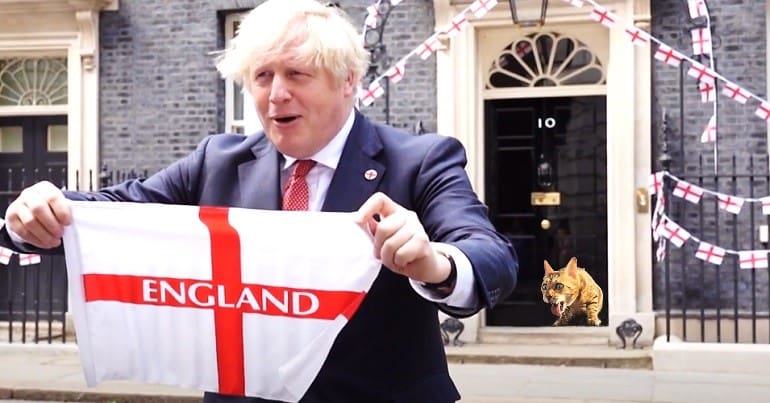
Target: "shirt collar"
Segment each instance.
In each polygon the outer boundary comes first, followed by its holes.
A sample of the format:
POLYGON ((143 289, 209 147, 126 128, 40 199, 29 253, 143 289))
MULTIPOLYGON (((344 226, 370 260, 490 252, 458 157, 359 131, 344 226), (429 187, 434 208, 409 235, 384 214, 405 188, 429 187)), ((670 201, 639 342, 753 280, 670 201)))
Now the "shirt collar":
MULTIPOLYGON (((323 165, 336 170, 345 144, 353 125, 355 118, 355 109, 351 107, 351 111, 347 119, 341 128, 328 144, 309 158, 323 165)), ((298 159, 282 154, 284 159, 283 170, 289 167, 298 159)))

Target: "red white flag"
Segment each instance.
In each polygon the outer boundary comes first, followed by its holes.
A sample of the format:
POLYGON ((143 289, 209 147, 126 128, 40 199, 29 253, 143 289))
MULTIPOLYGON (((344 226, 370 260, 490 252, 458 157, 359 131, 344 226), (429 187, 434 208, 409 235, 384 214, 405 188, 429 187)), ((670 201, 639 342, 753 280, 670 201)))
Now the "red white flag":
POLYGON ((717 132, 716 115, 712 115, 699 140, 703 143, 716 142, 717 132))
POLYGON ((722 90, 722 94, 744 105, 748 100, 751 94, 746 90, 735 84, 731 82, 727 82, 722 90))
POLYGON ((575 7, 582 7, 584 4, 584 0, 562 0, 564 1, 575 7))
POLYGON ((0 246, 0 264, 7 265, 9 264, 11 258, 14 253, 12 250, 4 247, 0 246))
POLYGON ((391 6, 395 6, 401 3, 404 0, 390 0, 390 2, 391 6))
POLYGON ((450 23, 443 29, 443 32, 447 34, 450 38, 454 36, 470 24, 466 18, 464 12, 454 17, 450 23))
POLYGON ((470 11, 474 13, 477 18, 481 18, 489 12, 498 2, 498 0, 475 0, 470 6, 470 11))
POLYGON ((366 90, 362 89, 359 93, 359 98, 364 106, 368 106, 372 104, 376 98, 381 97, 384 93, 384 89, 378 80, 371 83, 366 90))
POLYGON ((715 84, 704 81, 698 83, 702 103, 713 102, 715 101, 716 97, 715 84))
POLYGON ((766 121, 770 121, 770 103, 766 102, 761 102, 760 106, 755 110, 755 115, 766 121))
POLYGON ((65 229, 64 242, 78 345, 87 385, 92 386, 104 380, 127 380, 197 388, 238 396, 255 396, 271 400, 296 402, 301 399, 322 366, 339 332, 354 314, 380 271, 380 262, 373 258, 371 237, 355 223, 351 213, 293 212, 145 204, 72 202, 73 224, 65 229))
POLYGON ((654 56, 657 60, 661 61, 675 67, 679 67, 684 57, 684 55, 674 50, 665 44, 661 44, 656 52, 654 56))
POLYGON ((440 42, 437 36, 433 35, 425 41, 418 47, 417 52, 421 59, 425 60, 429 58, 440 46, 440 42))
POLYGON ((708 15, 708 10, 704 0, 688 0, 688 7, 689 13, 691 18, 696 18, 706 16, 708 15))
POLYGON ((684 181, 678 181, 675 188, 672 193, 673 195, 678 197, 683 198, 691 203, 698 204, 704 191, 699 187, 684 181))
POLYGON ((648 186, 650 195, 653 195, 659 193, 662 187, 663 183, 663 178, 664 172, 655 172, 657 173, 650 174, 648 186))
POLYGON ((720 192, 717 196, 719 208, 728 212, 735 214, 739 214, 743 205, 745 200, 739 197, 722 194, 720 192))
POLYGON ((691 30, 691 35, 693 51, 695 55, 711 54, 712 50, 712 38, 711 34, 710 29, 706 28, 696 28, 691 30))
POLYGON ((373 4, 367 7, 367 15, 365 19, 365 25, 372 29, 376 28, 380 15, 379 9, 377 5, 373 4))
POLYGON ((712 263, 716 265, 721 265, 726 252, 725 249, 719 247, 705 242, 700 242, 698 249, 696 252, 695 257, 702 260, 712 263))
POLYGON ((673 244, 678 247, 682 247, 685 241, 687 241, 692 235, 682 227, 677 224, 666 217, 659 226, 660 235, 666 238, 673 244))
POLYGON ((624 30, 627 36, 634 45, 640 46, 645 45, 649 42, 650 36, 644 31, 636 27, 629 27, 624 30))
POLYGON ((768 196, 760 199, 762 207, 762 211, 763 215, 770 215, 770 196, 768 196))
POLYGON ((22 266, 26 266, 30 265, 39 264, 41 261, 41 256, 37 254, 26 254, 20 253, 19 256, 19 265, 22 266))
POLYGON ((595 5, 590 15, 592 19, 596 21, 609 28, 612 28, 615 24, 617 20, 617 16, 607 10, 603 6, 595 5))
POLYGON ((658 196, 656 201, 656 205, 652 215, 651 222, 652 235, 653 239, 657 241, 660 235, 658 228, 661 222, 662 217, 665 215, 665 199, 662 194, 658 196))
POLYGON ((405 67, 406 59, 402 59, 395 65, 389 68, 386 72, 386 74, 390 80, 393 84, 398 83, 404 77, 405 71, 405 67))
POLYGON ((690 76, 695 78, 700 82, 706 82, 714 84, 716 75, 714 71, 697 62, 691 62, 691 66, 687 73, 690 76))
POLYGON ((768 268, 768 256, 766 250, 755 250, 751 251, 738 251, 739 257, 739 264, 741 269, 768 268))

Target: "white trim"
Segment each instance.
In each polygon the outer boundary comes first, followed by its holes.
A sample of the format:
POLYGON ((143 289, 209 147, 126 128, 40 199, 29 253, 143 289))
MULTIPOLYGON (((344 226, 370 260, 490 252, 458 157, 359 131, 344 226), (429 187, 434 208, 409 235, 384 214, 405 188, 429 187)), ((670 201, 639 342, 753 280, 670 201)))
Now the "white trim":
POLYGON ((6 117, 9 116, 37 116, 60 115, 68 115, 68 105, 44 105, 42 106, 10 106, 0 107, 0 116, 6 117))
POLYGON ((488 89, 484 90, 483 99, 504 99, 527 98, 540 98, 559 97, 607 95, 607 85, 572 85, 561 87, 537 87, 488 89))
MULTIPOLYGON (((256 113, 253 100, 249 93, 245 91, 241 93, 243 109, 243 119, 235 119, 235 96, 236 86, 233 80, 225 79, 225 132, 242 132, 246 134, 250 134, 260 130, 262 126, 256 113)), ((246 16, 247 12, 228 14, 225 19, 225 48, 229 47, 230 42, 235 35, 233 23, 237 21, 241 21, 246 16)))

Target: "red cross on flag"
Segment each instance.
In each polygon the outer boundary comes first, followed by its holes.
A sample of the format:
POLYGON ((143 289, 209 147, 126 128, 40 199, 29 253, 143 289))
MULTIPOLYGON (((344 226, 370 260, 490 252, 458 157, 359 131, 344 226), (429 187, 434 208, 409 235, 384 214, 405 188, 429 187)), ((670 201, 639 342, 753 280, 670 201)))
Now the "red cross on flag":
POLYGON ((736 84, 728 81, 722 91, 722 94, 744 105, 748 100, 750 96, 750 93, 736 84))
POLYGON ((371 4, 373 5, 368 6, 366 10, 367 10, 367 15, 365 19, 365 25, 373 29, 377 27, 378 20, 380 16, 379 7, 375 4, 371 4))
POLYGON ((716 74, 714 71, 708 68, 697 62, 693 62, 687 73, 690 76, 696 78, 700 82, 707 82, 714 85, 716 74))
POLYGON ((498 2, 498 0, 475 0, 470 6, 470 11, 474 13, 477 18, 481 18, 487 14, 498 2))
POLYGON ((678 247, 682 247, 685 241, 686 241, 691 237, 690 233, 676 223, 667 218, 665 218, 659 226, 660 235, 666 238, 673 244, 678 247))
POLYGON ((696 28, 691 31, 692 44, 693 50, 693 54, 698 55, 711 54, 712 50, 712 38, 710 30, 707 28, 696 28))
POLYGON ((697 250, 695 256, 697 258, 716 265, 721 265, 726 252, 725 249, 719 247, 705 242, 700 242, 697 250))
POLYGON ((764 268, 768 268, 768 256, 766 250, 755 250, 751 251, 738 251, 739 257, 739 264, 741 269, 749 269, 764 268))
POLYGON ((654 56, 657 60, 661 61, 675 67, 679 67, 684 57, 684 55, 674 50, 665 44, 661 44, 656 52, 654 56))
POLYGON ((689 13, 691 18, 696 18, 706 16, 708 15, 708 10, 704 0, 688 0, 688 7, 689 13))
POLYGON ((4 247, 0 246, 0 264, 7 265, 9 264, 10 260, 10 259, 14 253, 12 250, 4 247))
POLYGON ((522 58, 531 53, 532 49, 532 44, 528 41, 521 41, 516 44, 515 49, 517 55, 521 58, 522 58))
POLYGON ((373 82, 369 85, 368 89, 362 89, 359 93, 359 98, 364 106, 368 106, 372 104, 376 98, 381 97, 384 93, 384 89, 378 80, 373 82))
POLYGON ((417 52, 421 59, 425 60, 429 58, 440 46, 440 42, 437 36, 433 35, 421 44, 418 48, 417 52))
POLYGON ((406 59, 402 59, 395 65, 389 68, 386 72, 386 74, 390 80, 393 84, 398 83, 404 77, 405 71, 405 67, 406 59))
POLYGON ((650 195, 653 195, 659 193, 662 187, 663 183, 663 178, 664 172, 655 172, 657 173, 650 174, 648 186, 650 195))
POLYGON ((295 403, 301 399, 322 366, 339 332, 356 312, 380 270, 380 263, 373 257, 371 237, 346 213, 294 212, 124 203, 72 202, 73 224, 65 229, 64 240, 72 305, 83 371, 89 387, 105 380, 126 380, 197 388, 238 396, 252 396, 295 403))
POLYGON ((590 16, 594 20, 611 29, 615 24, 618 18, 614 14, 610 12, 603 7, 595 4, 590 16))
POLYGON ((699 140, 703 143, 716 142, 717 132, 716 115, 712 115, 699 140))
POLYGON ((584 4, 584 0, 562 0, 564 1, 571 5, 575 7, 582 7, 584 4))
POLYGON ((755 115, 766 121, 770 121, 770 103, 766 102, 762 102, 759 106, 755 111, 755 115))
POLYGON ((717 196, 719 208, 728 212, 735 214, 739 214, 744 203, 744 199, 736 196, 732 196, 719 193, 717 196))
POLYGON ((715 84, 704 81, 698 83, 702 103, 713 102, 715 101, 716 97, 715 84))
POLYGON ((447 34, 450 38, 454 36, 470 24, 466 18, 464 13, 462 13, 457 15, 453 18, 451 22, 444 27, 443 32, 447 34))
POLYGON ((704 191, 699 187, 684 181, 677 181, 676 188, 672 191, 673 195, 678 197, 683 198, 691 203, 698 204, 704 191))
POLYGON ((650 36, 644 31, 638 28, 634 27, 629 27, 624 30, 627 36, 634 45, 639 46, 645 45, 649 42, 650 36))
POLYGON ((762 211, 763 215, 770 215, 770 196, 768 196, 760 199, 760 200, 762 207, 762 211))
POLYGON ((19 265, 22 266, 26 266, 30 265, 39 264, 41 261, 41 256, 37 254, 26 254, 20 253, 19 256, 19 265))

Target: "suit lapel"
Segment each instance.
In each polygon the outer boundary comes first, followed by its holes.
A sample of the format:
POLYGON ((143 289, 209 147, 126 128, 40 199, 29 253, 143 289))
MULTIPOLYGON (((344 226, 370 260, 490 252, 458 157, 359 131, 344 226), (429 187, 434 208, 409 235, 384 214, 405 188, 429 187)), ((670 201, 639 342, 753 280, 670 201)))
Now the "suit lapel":
POLYGON ((373 158, 383 149, 381 141, 375 132, 374 126, 356 110, 355 121, 343 150, 340 160, 329 187, 322 211, 339 212, 356 211, 376 190, 385 173, 385 166, 373 158), (367 171, 371 174, 366 175, 367 171))
POLYGON ((266 137, 262 137, 251 149, 255 159, 244 162, 238 166, 238 179, 241 196, 241 207, 257 209, 280 210, 280 194, 279 165, 280 161, 278 153, 266 137))

